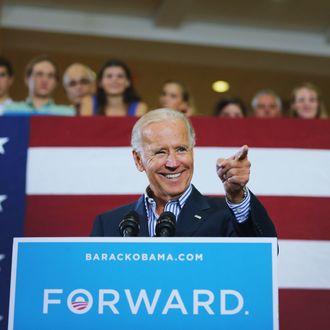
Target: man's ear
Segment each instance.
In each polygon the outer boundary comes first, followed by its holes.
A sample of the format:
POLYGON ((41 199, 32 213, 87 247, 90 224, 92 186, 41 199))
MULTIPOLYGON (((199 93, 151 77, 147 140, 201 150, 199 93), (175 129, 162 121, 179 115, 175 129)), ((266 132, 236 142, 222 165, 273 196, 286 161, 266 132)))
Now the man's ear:
POLYGON ((140 172, 143 172, 145 170, 143 164, 142 159, 140 153, 136 152, 138 151, 133 150, 132 152, 135 164, 137 168, 140 172))

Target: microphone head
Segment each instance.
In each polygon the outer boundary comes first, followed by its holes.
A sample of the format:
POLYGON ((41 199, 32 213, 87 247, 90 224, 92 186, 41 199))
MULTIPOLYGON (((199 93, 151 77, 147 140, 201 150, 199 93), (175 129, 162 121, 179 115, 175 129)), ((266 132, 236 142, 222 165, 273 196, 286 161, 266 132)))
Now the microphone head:
POLYGON ((171 212, 167 211, 162 213, 159 217, 157 221, 155 230, 156 232, 156 236, 159 237, 170 237, 175 235, 176 222, 176 218, 174 214, 171 212))
POLYGON ((130 211, 125 215, 123 219, 119 224, 119 229, 121 236, 125 237, 126 236, 131 236, 129 237, 137 236, 139 232, 140 228, 139 221, 139 216, 137 212, 135 211, 130 211))

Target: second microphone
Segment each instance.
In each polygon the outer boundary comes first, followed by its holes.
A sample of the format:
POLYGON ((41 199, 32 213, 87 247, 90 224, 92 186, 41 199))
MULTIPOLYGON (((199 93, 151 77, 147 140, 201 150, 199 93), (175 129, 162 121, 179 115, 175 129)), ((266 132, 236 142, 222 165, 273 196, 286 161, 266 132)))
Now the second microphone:
POLYGON ((174 214, 172 212, 166 211, 161 214, 157 220, 155 231, 157 237, 171 237, 175 236, 176 222, 176 218, 174 214))

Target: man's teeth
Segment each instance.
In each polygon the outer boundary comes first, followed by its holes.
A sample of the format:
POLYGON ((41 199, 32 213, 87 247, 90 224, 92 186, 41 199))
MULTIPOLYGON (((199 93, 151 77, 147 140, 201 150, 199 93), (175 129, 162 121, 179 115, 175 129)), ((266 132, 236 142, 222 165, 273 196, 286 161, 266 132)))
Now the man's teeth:
POLYGON ((181 174, 182 173, 177 173, 175 174, 167 174, 166 175, 165 174, 166 178, 171 179, 178 178, 181 174))

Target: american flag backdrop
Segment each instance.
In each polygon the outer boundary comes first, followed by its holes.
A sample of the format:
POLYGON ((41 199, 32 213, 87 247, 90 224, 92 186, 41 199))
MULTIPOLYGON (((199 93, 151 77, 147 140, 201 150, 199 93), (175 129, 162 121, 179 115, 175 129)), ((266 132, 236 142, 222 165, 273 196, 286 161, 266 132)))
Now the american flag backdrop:
MULTIPOLYGON (((197 117, 192 119, 196 131, 197 143, 194 153, 195 167, 193 182, 202 193, 210 195, 223 195, 223 189, 215 171, 216 158, 231 156, 243 144, 249 145, 249 158, 252 164, 249 187, 265 205, 277 228, 279 237, 279 296, 280 326, 282 330, 329 329, 330 323, 330 121, 282 119, 276 120, 261 120, 251 119, 237 120, 197 117)), ((136 170, 131 154, 130 134, 135 118, 69 118, 51 117, 11 118, 1 117, 0 122, 0 291, 0 329, 6 329, 12 236, 88 236, 95 216, 116 206, 135 200, 145 189, 147 182, 145 175, 136 170)))

